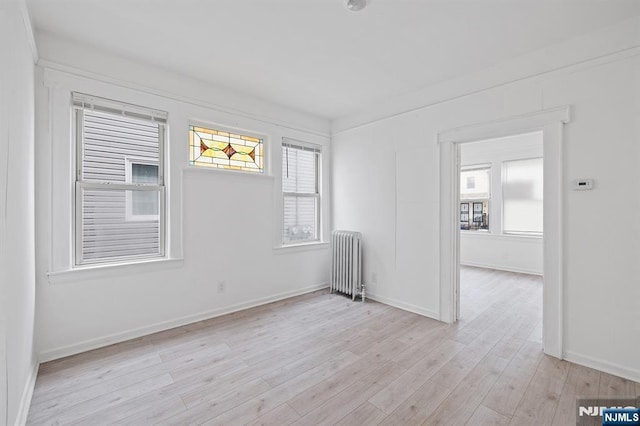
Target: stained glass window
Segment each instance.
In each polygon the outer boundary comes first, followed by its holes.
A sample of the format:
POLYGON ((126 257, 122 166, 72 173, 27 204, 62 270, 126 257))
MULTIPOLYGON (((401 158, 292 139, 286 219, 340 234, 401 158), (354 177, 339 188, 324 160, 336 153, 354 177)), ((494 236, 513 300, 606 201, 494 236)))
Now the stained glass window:
POLYGON ((189 125, 190 165, 228 169, 262 173, 264 169, 263 139, 252 136, 242 135, 231 132, 189 125))

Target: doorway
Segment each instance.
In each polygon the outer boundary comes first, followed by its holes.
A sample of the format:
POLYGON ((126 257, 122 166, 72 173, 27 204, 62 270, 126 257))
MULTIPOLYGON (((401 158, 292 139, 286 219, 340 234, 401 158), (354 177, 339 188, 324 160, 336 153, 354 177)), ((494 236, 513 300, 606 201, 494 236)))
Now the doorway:
POLYGON ((544 182, 543 233, 545 237, 543 241, 543 311, 542 340, 544 352, 562 359, 563 325, 562 299, 563 295, 563 234, 562 225, 563 221, 562 200, 563 166, 562 159, 563 125, 569 122, 569 107, 563 107, 486 123, 447 130, 437 134, 440 150, 440 320, 451 323, 458 321, 460 310, 460 201, 459 197, 460 177, 460 148, 462 144, 537 132, 542 133, 544 157, 543 174, 544 182))
POLYGON ((513 337, 541 343, 542 315, 543 233, 543 133, 539 131, 528 133, 459 144, 459 217, 460 225, 459 254, 459 282, 457 320, 465 326, 502 320, 514 325, 517 330, 513 337))

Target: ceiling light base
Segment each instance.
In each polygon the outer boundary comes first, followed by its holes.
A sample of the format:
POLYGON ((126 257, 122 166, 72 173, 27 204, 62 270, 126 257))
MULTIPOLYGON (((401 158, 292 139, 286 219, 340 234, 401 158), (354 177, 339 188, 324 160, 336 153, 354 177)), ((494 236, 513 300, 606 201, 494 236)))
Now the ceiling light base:
POLYGON ((350 10, 355 12, 364 9, 367 4, 367 0, 347 0, 347 8, 350 10))

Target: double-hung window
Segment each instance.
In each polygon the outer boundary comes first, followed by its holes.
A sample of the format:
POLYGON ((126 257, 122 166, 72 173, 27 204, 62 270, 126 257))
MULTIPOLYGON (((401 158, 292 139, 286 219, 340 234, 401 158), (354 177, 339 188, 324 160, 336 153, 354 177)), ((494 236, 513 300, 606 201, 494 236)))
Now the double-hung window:
POLYGON ((165 203, 166 193, 164 173, 164 161, 166 113, 150 109, 74 93, 73 100, 76 142, 75 221, 75 264, 80 265, 121 262, 163 257, 165 253, 165 203))
POLYGON ((301 243, 319 240, 320 220, 320 172, 321 152, 320 147, 304 144, 293 140, 285 139, 282 146, 282 177, 284 222, 283 227, 283 244, 290 244, 301 243))

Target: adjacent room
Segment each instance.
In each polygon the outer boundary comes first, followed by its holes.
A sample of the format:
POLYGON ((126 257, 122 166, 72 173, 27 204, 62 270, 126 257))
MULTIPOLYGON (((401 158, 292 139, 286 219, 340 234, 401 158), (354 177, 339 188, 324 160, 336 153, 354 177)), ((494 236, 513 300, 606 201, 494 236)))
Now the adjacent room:
POLYGON ((442 424, 568 425, 600 423, 608 407, 640 407, 640 191, 636 188, 640 152, 640 0, 406 0, 209 0, 2 0, 0 10, 0 425, 225 424, 367 425, 442 424))
MULTIPOLYGON (((460 233, 459 237, 461 270, 460 277, 460 309, 458 319, 471 319, 504 298, 512 304, 515 299, 508 291, 519 282, 523 284, 523 294, 529 291, 534 292, 524 299, 529 301, 536 300, 537 314, 542 315, 543 249, 543 201, 544 197, 543 140, 542 131, 460 144, 460 233)), ((542 318, 527 320, 541 338, 542 318)))

